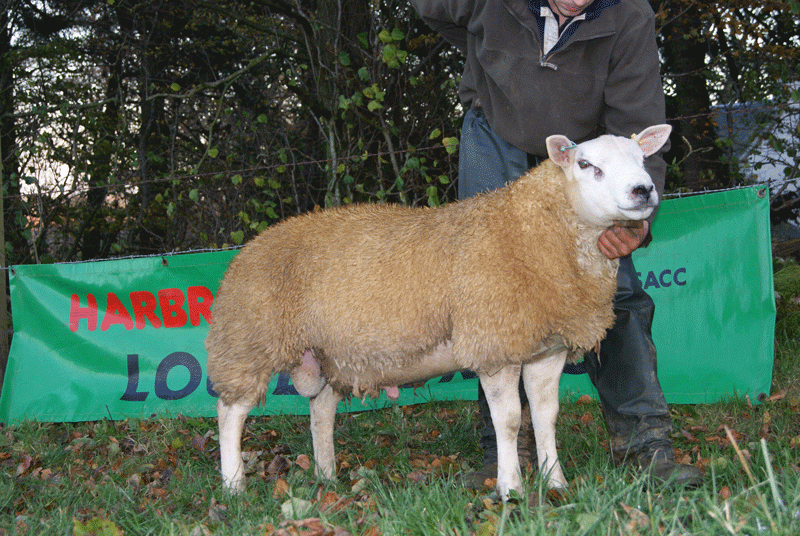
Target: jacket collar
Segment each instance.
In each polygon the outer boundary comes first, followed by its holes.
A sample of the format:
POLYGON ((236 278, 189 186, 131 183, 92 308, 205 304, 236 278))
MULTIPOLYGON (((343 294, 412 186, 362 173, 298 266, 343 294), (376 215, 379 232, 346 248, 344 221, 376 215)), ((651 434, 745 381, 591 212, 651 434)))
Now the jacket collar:
MULTIPOLYGON (((614 18, 609 16, 601 17, 602 13, 607 9, 620 4, 620 0, 595 0, 584 13, 586 17, 586 22, 591 21, 591 24, 581 24, 580 30, 576 29, 577 36, 575 38, 579 40, 588 40, 613 34, 616 30, 614 18)), ((545 23, 541 19, 540 12, 542 3, 547 4, 547 0, 501 0, 506 8, 517 20, 521 24, 528 28, 536 37, 541 46, 542 42, 542 31, 545 23), (534 12, 530 11, 533 7, 537 8, 534 12)))
MULTIPOLYGON (((603 11, 608 8, 620 3, 620 0, 594 0, 583 12, 587 21, 599 18, 603 11)), ((538 17, 539 12, 542 5, 549 7, 547 0, 528 0, 529 11, 538 17)))

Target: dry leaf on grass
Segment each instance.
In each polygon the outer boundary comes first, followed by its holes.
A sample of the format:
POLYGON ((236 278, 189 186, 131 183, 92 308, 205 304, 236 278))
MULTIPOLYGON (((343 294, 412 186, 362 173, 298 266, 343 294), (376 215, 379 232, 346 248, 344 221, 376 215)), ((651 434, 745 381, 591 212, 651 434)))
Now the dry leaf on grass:
POLYGON ((279 478, 275 480, 272 492, 272 497, 277 499, 286 496, 290 495, 290 488, 286 480, 279 478))
POLYGON ((295 460, 295 464, 304 470, 307 471, 312 467, 312 463, 310 457, 304 454, 300 454, 295 460))

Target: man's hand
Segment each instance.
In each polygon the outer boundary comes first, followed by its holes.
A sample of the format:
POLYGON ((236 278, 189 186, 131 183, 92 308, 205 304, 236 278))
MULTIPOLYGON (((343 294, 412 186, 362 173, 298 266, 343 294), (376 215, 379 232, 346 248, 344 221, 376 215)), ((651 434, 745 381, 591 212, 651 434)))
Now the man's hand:
POLYGON ((630 254, 639 247, 648 235, 650 227, 650 223, 645 220, 643 221, 635 221, 617 222, 603 232, 597 243, 599 249, 608 259, 615 259, 630 254))

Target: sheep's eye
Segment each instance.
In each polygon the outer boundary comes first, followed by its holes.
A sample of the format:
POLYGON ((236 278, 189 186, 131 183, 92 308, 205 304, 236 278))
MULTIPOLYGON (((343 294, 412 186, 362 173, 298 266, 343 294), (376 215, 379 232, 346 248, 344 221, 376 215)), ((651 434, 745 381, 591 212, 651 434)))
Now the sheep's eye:
POLYGON ((591 165, 589 162, 588 162, 584 160, 579 160, 577 163, 580 168, 581 169, 585 169, 592 166, 591 165))

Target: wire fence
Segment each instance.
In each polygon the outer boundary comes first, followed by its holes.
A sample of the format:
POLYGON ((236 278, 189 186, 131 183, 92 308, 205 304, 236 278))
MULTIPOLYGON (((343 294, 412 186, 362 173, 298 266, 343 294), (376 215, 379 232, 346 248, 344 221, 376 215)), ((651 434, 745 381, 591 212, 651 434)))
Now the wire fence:
MULTIPOLYGON (((334 163, 343 163, 349 160, 355 162, 361 161, 365 158, 380 158, 392 155, 399 156, 413 153, 440 151, 443 147, 435 147, 418 147, 412 150, 406 149, 400 149, 365 153, 333 159, 308 159, 297 162, 278 163, 223 171, 217 170, 206 172, 172 174, 154 178, 138 179, 129 182, 125 181, 113 182, 95 185, 82 182, 78 188, 66 190, 62 188, 58 188, 60 194, 68 196, 85 193, 95 190, 105 190, 134 187, 194 180, 200 180, 217 177, 221 174, 227 175, 268 173, 280 169, 298 168, 308 166, 316 166, 324 168, 334 163)), ((739 105, 708 112, 668 118, 667 122, 672 123, 706 117, 717 117, 750 113, 754 111, 739 105)), ((771 112, 795 109, 800 115, 800 103, 775 103, 759 105, 757 112, 761 114, 767 114, 771 112)), ((37 191, 19 194, 1 196, 6 200, 16 199, 22 197, 35 197, 40 195, 37 191)), ((686 196, 691 194, 683 193, 670 195, 686 196)), ((753 139, 746 142, 751 143, 753 139)))
MULTIPOLYGON (((302 161, 270 164, 231 170, 176 174, 128 182, 124 181, 95 185, 83 183, 78 187, 71 189, 57 188, 59 194, 69 196, 83 194, 93 190, 113 191, 117 189, 134 188, 146 185, 169 183, 192 180, 205 180, 218 178, 221 173, 225 176, 264 174, 275 171, 281 168, 285 169, 312 166, 323 168, 333 163, 334 159, 307 159, 302 161)), ((208 253, 240 249, 242 245, 219 248, 203 248, 148 254, 144 254, 96 259, 60 262, 59 264, 76 264, 114 260, 128 260, 142 258, 150 258, 197 253, 208 253)), ((350 157, 341 157, 334 161, 340 163, 351 159, 355 162, 363 160, 365 157, 380 158, 392 155, 407 155, 413 152, 417 154, 427 152, 440 151, 444 147, 418 147, 412 150, 402 149, 364 153, 350 157)), ((724 188, 695 191, 682 191, 664 194, 663 199, 679 198, 741 189, 753 186, 754 184, 742 184, 724 188)), ((677 121, 694 119, 704 117, 746 113, 750 111, 740 105, 728 109, 677 117, 667 120, 673 123, 677 121)), ((763 184, 774 191, 784 191, 788 188, 796 188, 800 177, 755 184, 763 184)), ((758 112, 763 114, 799 108, 796 103, 777 103, 758 107, 758 112)), ((1 196, 6 200, 23 198, 27 200, 36 198, 42 195, 48 195, 48 192, 29 192, 20 194, 1 196)), ((3 270, 10 270, 6 267, 0 267, 3 270)))
MULTIPOLYGON (((68 265, 92 263, 122 260, 130 260, 148 258, 161 258, 165 260, 174 255, 182 255, 204 253, 215 253, 242 249, 244 245, 217 248, 201 248, 160 253, 123 256, 99 259, 95 259, 72 261, 67 261, 55 263, 61 265, 68 265)), ((692 196, 702 195, 743 189, 752 187, 757 185, 743 185, 726 188, 715 189, 711 189, 700 191, 667 194, 662 197, 667 198, 684 198, 692 196)), ((792 179, 785 181, 779 181, 772 183, 772 186, 788 183, 796 184, 800 179, 792 179)), ((0 267, 1 271, 10 271, 13 276, 14 270, 14 266, 8 267, 0 267)))

